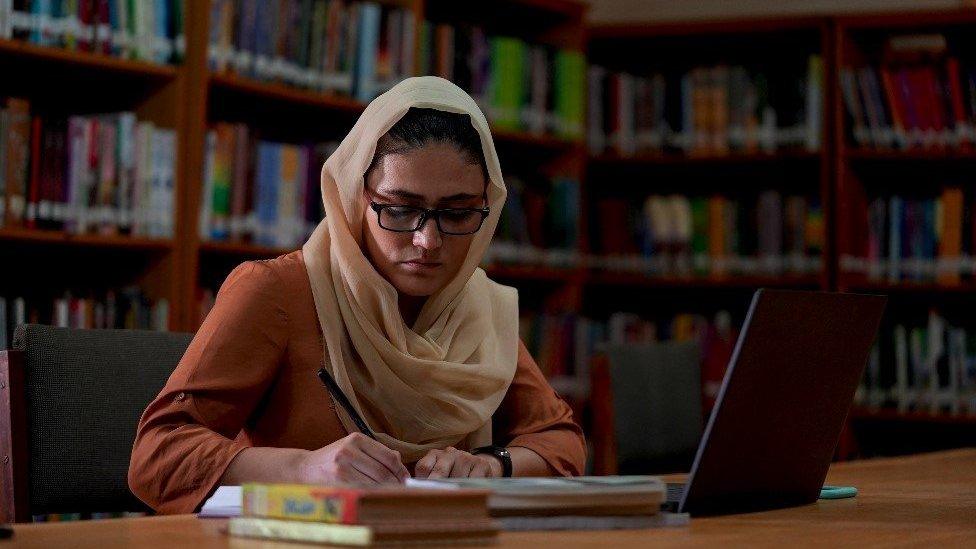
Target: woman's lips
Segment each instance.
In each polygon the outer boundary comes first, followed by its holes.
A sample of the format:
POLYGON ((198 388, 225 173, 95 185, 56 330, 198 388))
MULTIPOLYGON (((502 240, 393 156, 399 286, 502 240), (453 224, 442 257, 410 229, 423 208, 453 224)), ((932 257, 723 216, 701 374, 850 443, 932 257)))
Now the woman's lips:
POLYGON ((410 261, 400 263, 408 270, 414 272, 428 272, 436 269, 442 266, 442 263, 436 262, 410 261))

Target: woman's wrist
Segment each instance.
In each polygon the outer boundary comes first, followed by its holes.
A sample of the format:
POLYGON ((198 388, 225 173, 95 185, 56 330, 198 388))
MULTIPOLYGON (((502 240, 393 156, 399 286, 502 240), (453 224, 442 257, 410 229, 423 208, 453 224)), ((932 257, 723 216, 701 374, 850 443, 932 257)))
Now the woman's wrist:
POLYGON ((485 461, 489 466, 491 470, 491 477, 503 477, 504 466, 500 459, 493 455, 484 453, 486 454, 477 454, 476 457, 478 457, 485 461))

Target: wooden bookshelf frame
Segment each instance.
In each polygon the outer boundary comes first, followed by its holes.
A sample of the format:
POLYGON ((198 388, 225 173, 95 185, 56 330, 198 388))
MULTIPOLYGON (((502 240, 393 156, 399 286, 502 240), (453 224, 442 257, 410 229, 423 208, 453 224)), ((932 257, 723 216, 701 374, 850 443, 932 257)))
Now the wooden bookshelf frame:
MULTIPOLYGON (((43 115, 55 104, 57 113, 62 111, 66 102, 69 111, 86 113, 128 110, 134 111, 138 118, 175 131, 177 146, 174 169, 174 188, 173 237, 165 238, 121 235, 77 234, 15 226, 0 226, 0 254, 21 253, 27 248, 50 249, 51 253, 38 254, 40 261, 18 261, 19 274, 29 277, 35 270, 41 273, 65 268, 56 262, 60 251, 70 250, 85 251, 99 249, 113 250, 115 254, 98 256, 107 262, 94 265, 68 266, 92 274, 92 279, 108 278, 114 267, 122 265, 127 272, 139 272, 129 282, 138 285, 152 300, 165 299, 169 302, 169 328, 181 331, 185 299, 179 281, 185 266, 181 263, 182 219, 189 212, 182 199, 184 194, 187 147, 185 129, 185 111, 192 105, 186 84, 189 70, 186 64, 172 65, 130 60, 93 52, 87 52, 37 45, 17 40, 0 39, 0 67, 17 77, 0 83, 0 96, 26 97, 31 103, 32 112, 40 102, 43 115), (123 103, 117 106, 105 100, 121 99, 123 103), (132 269, 133 264, 141 265, 141 269, 132 269)), ((66 283, 58 287, 30 288, 33 292, 53 295, 74 285, 66 283)))
MULTIPOLYGON (((961 296, 976 295, 976 285, 945 286, 936 284, 851 284, 839 274, 839 255, 850 230, 849 176, 855 163, 948 162, 976 162, 976 151, 855 151, 845 142, 844 107, 840 99, 838 72, 850 34, 862 29, 891 30, 946 26, 976 26, 976 10, 922 13, 803 18, 780 18, 637 25, 584 26, 585 5, 575 0, 503 0, 530 13, 550 13, 556 23, 525 39, 584 50, 588 42, 618 38, 683 37, 696 40, 719 34, 745 37, 802 30, 816 32, 824 63, 823 132, 820 150, 717 156, 641 155, 627 158, 612 154, 589 155, 584 144, 555 137, 494 130, 498 146, 538 152, 547 172, 571 175, 580 182, 582 204, 586 203, 590 167, 627 165, 637 169, 700 167, 710 169, 733 165, 785 165, 799 169, 816 164, 825 220, 826 235, 822 270, 813 276, 700 278, 652 277, 639 274, 595 272, 582 267, 568 269, 523 265, 488 265, 489 275, 535 288, 541 283, 557 297, 552 300, 568 311, 581 311, 585 294, 598 295, 610 286, 644 292, 679 289, 746 292, 760 286, 836 290, 857 289, 882 292, 961 296)), ((190 332, 197 327, 197 293, 206 263, 272 257, 291 250, 234 242, 201 242, 198 227, 206 129, 211 119, 211 98, 226 95, 284 105, 293 110, 335 116, 337 128, 356 118, 366 105, 345 96, 318 93, 224 74, 211 74, 207 61, 209 10, 206 1, 188 0, 185 19, 186 55, 181 65, 172 66, 120 59, 99 54, 64 50, 0 39, 0 66, 33 67, 22 75, 29 78, 51 68, 112 78, 119 82, 132 82, 139 116, 178 131, 174 238, 163 240, 117 236, 78 235, 0 227, 0 254, 27 246, 118 251, 119 261, 143 261, 147 267, 139 278, 149 295, 170 300, 170 329, 190 332)), ((435 10, 446 0, 383 0, 383 4, 411 8, 418 22, 427 16, 439 17, 435 10)), ((581 254, 587 253, 590 220, 583 207, 579 217, 581 254)), ((479 7, 454 7, 451 15, 474 16, 479 7)), ((112 266, 83 266, 88 269, 108 271, 112 266)), ((9 88, 0 83, 0 95, 9 88)))
MULTIPOLYGON (((822 264, 813 287, 826 290, 833 287, 836 279, 834 255, 833 229, 835 214, 833 206, 834 188, 831 171, 833 154, 832 133, 836 96, 831 85, 833 81, 833 44, 830 19, 825 17, 798 17, 663 23, 644 25, 626 23, 591 26, 587 31, 590 45, 600 42, 627 42, 672 38, 692 38, 705 40, 711 37, 773 35, 796 31, 815 33, 824 68, 820 146, 817 151, 786 149, 774 152, 711 154, 673 154, 657 153, 628 156, 607 152, 588 156, 589 165, 595 169, 627 167, 652 169, 657 167, 688 168, 763 165, 778 164, 804 166, 815 163, 818 170, 817 182, 823 210, 825 231, 822 264)), ((695 277, 646 277, 610 273, 593 277, 598 281, 602 276, 628 281, 643 287, 669 287, 676 283, 699 284, 703 288, 755 288, 766 285, 781 287, 810 288, 810 277, 803 275, 788 275, 773 277, 757 276, 695 277)))
MULTIPOLYGON (((838 218, 835 224, 837 251, 834 258, 838 275, 835 288, 841 291, 872 291, 900 293, 928 292, 934 295, 954 294, 965 295, 975 290, 973 283, 947 284, 906 281, 892 283, 882 280, 870 280, 863 274, 842 272, 840 266, 841 258, 852 250, 854 233, 858 231, 854 219, 855 211, 860 209, 859 201, 865 199, 864 186, 855 172, 861 170, 870 172, 873 167, 924 165, 939 166, 976 164, 976 151, 947 148, 893 150, 856 147, 847 141, 846 109, 842 101, 837 98, 832 126, 835 151, 832 161, 838 218)), ((904 13, 837 17, 833 21, 834 56, 831 65, 835 68, 831 87, 838 98, 840 93, 839 69, 849 62, 845 54, 856 41, 855 34, 861 32, 910 32, 918 30, 928 31, 945 27, 976 27, 976 9, 960 9, 928 13, 904 13)))

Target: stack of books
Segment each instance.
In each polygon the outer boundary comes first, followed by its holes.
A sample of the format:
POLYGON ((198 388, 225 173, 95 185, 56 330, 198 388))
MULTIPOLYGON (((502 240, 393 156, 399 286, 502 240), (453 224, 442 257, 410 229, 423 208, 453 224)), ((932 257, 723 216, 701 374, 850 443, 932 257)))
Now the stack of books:
POLYGON ((152 299, 138 288, 131 286, 117 290, 89 293, 83 296, 65 292, 62 296, 53 298, 16 295, 0 296, 0 350, 8 348, 12 341, 14 329, 21 324, 30 323, 48 324, 59 327, 85 329, 111 329, 116 328, 167 331, 169 323, 169 302, 165 299, 152 299))
POLYGON ((0 1, 0 39, 16 39, 43 46, 110 55, 121 58, 147 61, 161 64, 181 62, 185 52, 184 14, 185 10, 184 0, 10 0, 0 1))
POLYGON ((581 260, 579 249, 579 233, 580 187, 578 180, 568 177, 558 177, 551 180, 540 178, 506 177, 508 195, 491 245, 484 259, 485 263, 546 265, 552 267, 577 267, 581 260))
POLYGON ((551 134, 577 141, 583 137, 585 110, 585 59, 582 52, 528 43, 515 36, 489 36, 483 28, 469 25, 455 26, 424 21, 420 28, 419 73, 442 76, 463 88, 475 98, 495 127, 535 134, 551 134))
POLYGON ((876 65, 843 66, 839 72, 842 95, 848 117, 849 134, 855 146, 866 148, 895 149, 914 149, 939 148, 971 149, 976 141, 974 134, 976 116, 976 72, 971 63, 965 64, 954 54, 946 37, 941 34, 893 36, 886 41, 884 62, 876 65))
POLYGON ((590 66, 588 73, 588 145, 592 153, 612 152, 625 156, 671 152, 693 155, 722 155, 732 153, 774 152, 783 149, 819 150, 822 133, 824 82, 822 57, 812 54, 807 60, 805 71, 785 69, 781 74, 739 66, 699 66, 682 73, 635 74, 611 71, 599 65, 590 66))
POLYGON ((856 403, 872 408, 895 408, 901 412, 920 412, 976 415, 976 331, 970 326, 949 319, 939 310, 930 310, 927 318, 910 321, 906 318, 892 326, 886 326, 881 331, 870 356, 864 377, 856 395, 856 403))
POLYGON ((244 124, 217 123, 207 134, 204 176, 199 223, 200 236, 203 241, 250 241, 261 245, 285 248, 301 246, 324 215, 319 187, 321 167, 325 160, 337 147, 339 143, 301 144, 283 143, 261 140, 244 124))
POLYGON ((610 197, 599 200, 595 209, 600 219, 623 221, 616 223, 603 223, 598 228, 593 242, 601 255, 588 258, 592 267, 614 271, 640 272, 657 276, 708 276, 806 274, 819 272, 824 241, 823 210, 816 196, 793 195, 784 197, 780 191, 768 188, 754 197, 734 197, 718 194, 708 196, 652 195, 636 206, 632 200, 610 197))
POLYGON ((280 82, 292 86, 321 91, 334 91, 353 96, 366 103, 404 78, 414 75, 415 15, 410 9, 384 6, 374 2, 347 2, 343 0, 284 0, 278 3, 255 0, 212 0, 208 59, 210 67, 215 73, 231 72, 257 80, 280 82))
POLYGON ((496 540, 500 525, 488 515, 488 491, 466 489, 439 491, 405 488, 364 488, 269 484, 245 484, 242 488, 243 499, 240 516, 229 519, 228 531, 231 536, 348 545, 395 544, 490 544, 496 540))
POLYGON ((656 476, 584 476, 569 478, 546 477, 506 478, 477 478, 424 480, 408 479, 407 486, 439 489, 444 496, 472 489, 490 490, 488 505, 491 516, 496 517, 504 530, 631 529, 687 524, 687 515, 660 512, 665 499, 666 487, 656 476))
POLYGON ((171 238, 174 231, 175 192, 177 175, 177 136, 175 130, 157 127, 152 122, 141 120, 132 111, 80 116, 44 116, 32 113, 30 101, 12 97, 0 104, 0 225, 32 229, 62 230, 74 234, 124 235, 171 238))
POLYGON ((852 234, 861 237, 851 243, 858 247, 840 258, 842 272, 865 275, 870 280, 898 283, 903 281, 922 282, 934 282, 945 285, 954 285, 976 278, 976 263, 973 252, 976 224, 973 218, 974 198, 967 186, 956 182, 945 185, 939 194, 922 195, 902 193, 873 196, 852 221, 852 234))

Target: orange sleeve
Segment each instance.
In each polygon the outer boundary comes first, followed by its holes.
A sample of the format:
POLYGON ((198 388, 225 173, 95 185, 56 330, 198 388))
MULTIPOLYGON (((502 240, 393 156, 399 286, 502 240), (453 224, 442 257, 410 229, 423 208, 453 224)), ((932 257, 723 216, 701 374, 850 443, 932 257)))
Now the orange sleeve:
POLYGON ((271 267, 261 262, 247 262, 237 267, 221 286, 214 306, 198 331, 164 388, 146 410, 139 423, 129 467, 128 480, 131 491, 159 513, 194 513, 212 491, 234 457, 249 445, 239 433, 273 381, 284 358, 288 336, 288 318, 280 304, 283 300, 280 278, 271 267))
POLYGON ((519 341, 518 361, 516 373, 507 394, 493 418, 493 436, 495 444, 510 447, 522 447, 532 450, 545 460, 553 475, 570 476, 582 474, 585 468, 586 448, 582 430, 574 419, 571 408, 551 387, 523 343, 519 341))

